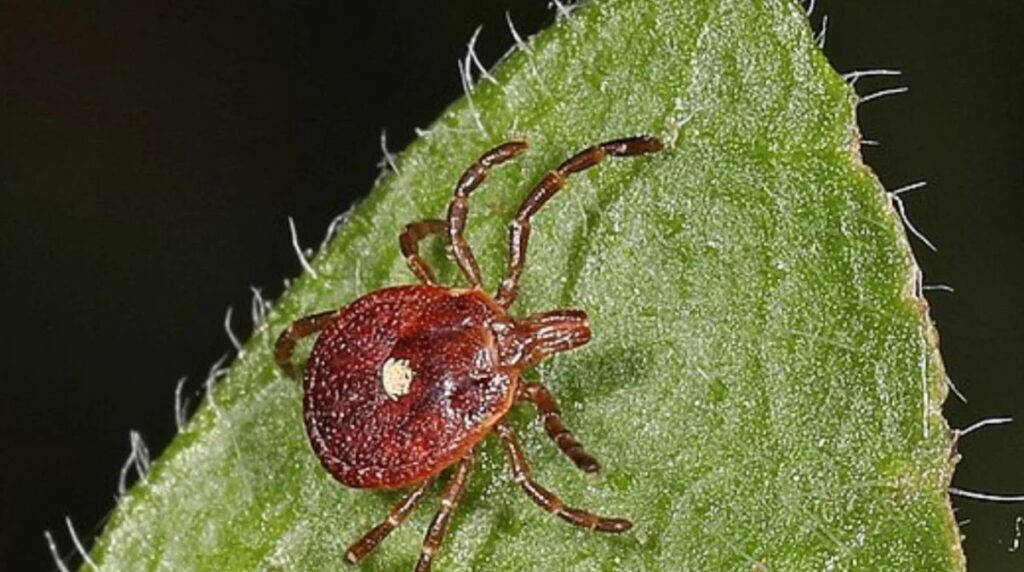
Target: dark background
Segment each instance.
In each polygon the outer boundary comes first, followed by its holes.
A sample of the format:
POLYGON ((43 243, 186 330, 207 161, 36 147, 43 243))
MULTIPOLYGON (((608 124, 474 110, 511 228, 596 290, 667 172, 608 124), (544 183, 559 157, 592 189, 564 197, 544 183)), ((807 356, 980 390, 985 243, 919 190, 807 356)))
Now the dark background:
MULTIPOLYGON (((50 9, 36 3, 4 7, 0 23, 0 162, 4 373, 0 398, 0 570, 54 570, 41 531, 52 529, 63 554, 72 555, 63 517, 70 516, 88 544, 112 506, 119 469, 128 452, 128 430, 139 429, 156 455, 173 436, 173 392, 178 376, 187 375, 186 392, 197 396, 208 366, 230 348, 221 325, 226 307, 236 308, 236 331, 247 334, 251 284, 273 298, 299 269, 289 242, 287 216, 295 216, 303 244, 316 245, 329 221, 370 188, 378 172, 380 132, 386 127, 391 150, 400 150, 450 102, 462 94, 455 65, 475 27, 485 25, 478 52, 491 63, 512 43, 503 16, 508 9, 521 32, 533 33, 553 20, 544 0, 488 2, 448 1, 425 7, 415 2, 382 2, 352 7, 222 8, 119 2, 50 9)), ((904 77, 861 80, 861 92, 909 84, 908 94, 863 104, 860 115, 864 135, 882 145, 865 149, 866 159, 890 188, 927 178, 930 187, 905 196, 914 221, 941 249, 935 255, 914 242, 928 282, 953 285, 957 292, 928 292, 949 372, 970 402, 949 401, 946 412, 956 428, 990 415, 1016 415, 1022 422, 966 436, 955 486, 988 491, 1024 491, 1024 327, 1022 114, 1024 4, 1018 0, 962 2, 819 1, 813 20, 816 30, 828 14, 827 52, 838 70, 899 67, 904 77)), ((973 570, 1021 570, 1024 548, 1012 552, 1016 520, 1024 508, 954 499, 973 570)))

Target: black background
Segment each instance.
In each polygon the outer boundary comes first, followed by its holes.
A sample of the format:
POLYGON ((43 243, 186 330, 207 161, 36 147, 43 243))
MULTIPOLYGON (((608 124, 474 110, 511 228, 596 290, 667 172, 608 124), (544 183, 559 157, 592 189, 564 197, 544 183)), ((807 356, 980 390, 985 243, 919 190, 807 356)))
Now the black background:
MULTIPOLYGON (((92 537, 113 505, 118 471, 128 451, 128 429, 139 429, 155 454, 173 437, 173 392, 178 376, 188 375, 187 391, 197 393, 209 365, 230 348, 221 325, 226 307, 236 308, 236 330, 246 333, 251 284, 273 297, 299 269, 289 241, 287 216, 294 216, 304 245, 316 245, 329 221, 369 188, 378 173, 380 132, 386 127, 391 150, 400 150, 450 102, 462 94, 455 65, 475 27, 484 26, 477 53, 491 63, 512 43, 503 16, 508 9, 521 32, 533 33, 553 20, 544 0, 488 2, 448 1, 441 3, 375 2, 373 7, 219 7, 123 2, 52 9, 36 3, 5 7, 0 24, 0 95, 3 378, 0 399, 0 570, 54 570, 41 531, 51 529, 65 555, 72 552, 63 517, 70 516, 83 536, 92 537)), ((865 138, 881 141, 864 155, 890 189, 925 178, 930 187, 905 196, 912 218, 941 249, 937 255, 914 243, 929 283, 952 284, 957 292, 929 292, 949 373, 970 400, 946 405, 952 426, 962 427, 989 415, 1013 415, 1023 422, 966 436, 955 486, 988 491, 1024 491, 1024 311, 1022 117, 1024 5, 1019 0, 962 2, 819 1, 813 20, 816 30, 828 14, 827 52, 838 71, 892 66, 904 71, 903 77, 860 81, 861 92, 908 84, 910 93, 864 104, 860 117, 865 138)), ((1024 505, 994 505, 954 499, 973 571, 1024 569, 1024 548, 1012 552, 1015 519, 1024 513, 1024 505)))

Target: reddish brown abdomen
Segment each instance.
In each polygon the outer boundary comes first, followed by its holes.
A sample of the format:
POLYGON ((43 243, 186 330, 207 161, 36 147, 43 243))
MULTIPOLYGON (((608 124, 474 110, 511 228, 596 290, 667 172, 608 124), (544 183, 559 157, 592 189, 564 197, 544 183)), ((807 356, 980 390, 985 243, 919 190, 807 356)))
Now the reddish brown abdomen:
POLYGON ((314 451, 326 469, 341 482, 351 487, 396 488, 424 480, 463 456, 511 406, 515 380, 499 369, 490 324, 508 319, 479 291, 461 291, 422 285, 389 288, 373 292, 348 305, 320 335, 315 344, 304 376, 304 412, 307 431, 314 451), (397 385, 402 391, 384 387, 381 373, 386 362, 412 376, 411 383, 397 385))

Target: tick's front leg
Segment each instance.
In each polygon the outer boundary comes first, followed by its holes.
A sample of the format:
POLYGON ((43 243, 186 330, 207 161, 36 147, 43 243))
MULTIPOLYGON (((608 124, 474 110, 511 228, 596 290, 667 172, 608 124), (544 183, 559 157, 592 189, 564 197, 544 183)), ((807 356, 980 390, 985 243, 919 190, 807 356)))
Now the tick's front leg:
POLYGON ((532 472, 513 430, 506 420, 497 422, 496 431, 504 443, 512 466, 513 478, 531 500, 545 510, 576 526, 596 531, 616 533, 628 531, 633 525, 628 519, 599 516, 588 511, 567 506, 559 497, 538 483, 533 479, 532 472))
POLYGON ((525 383, 520 386, 520 399, 532 402, 536 407, 543 421, 545 429, 549 437, 570 460, 581 470, 587 473, 596 473, 600 471, 600 465, 596 459, 585 451, 580 442, 576 440, 566 427, 561 417, 561 412, 554 397, 544 385, 535 383, 525 383))

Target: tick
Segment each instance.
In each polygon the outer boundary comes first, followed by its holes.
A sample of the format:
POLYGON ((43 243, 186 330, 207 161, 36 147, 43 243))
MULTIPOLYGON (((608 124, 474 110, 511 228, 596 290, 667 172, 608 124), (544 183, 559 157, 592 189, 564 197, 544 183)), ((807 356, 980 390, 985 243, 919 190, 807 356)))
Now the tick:
POLYGON ((289 377, 297 375, 291 360, 297 340, 318 333, 304 373, 303 417, 312 449, 326 470, 345 486, 370 489, 411 489, 388 513, 385 519, 348 548, 346 560, 356 564, 405 520, 443 470, 453 468, 437 510, 426 534, 415 571, 427 572, 442 542, 450 518, 463 494, 474 459, 474 448, 492 431, 501 439, 510 461, 513 480, 534 503, 571 524, 594 531, 616 533, 627 531, 633 525, 628 519, 606 517, 569 506, 533 479, 530 466, 506 415, 515 403, 530 402, 537 408, 549 437, 580 470, 592 474, 601 468, 565 427, 556 400, 543 384, 522 380, 522 372, 554 354, 577 348, 591 339, 587 314, 579 309, 553 310, 515 319, 507 313, 518 294, 534 215, 565 186, 567 177, 601 163, 607 157, 626 157, 658 152, 663 144, 655 137, 641 136, 605 142, 581 151, 544 176, 523 202, 509 228, 509 251, 506 272, 494 298, 483 290, 480 268, 464 235, 471 193, 484 181, 490 168, 515 158, 527 149, 526 141, 509 141, 483 154, 458 180, 445 220, 429 219, 407 225, 399 237, 401 253, 421 284, 396 286, 373 291, 340 309, 303 317, 281 332, 275 347, 276 362, 289 377), (430 235, 446 236, 453 258, 471 287, 442 287, 418 251, 419 242, 430 235))

